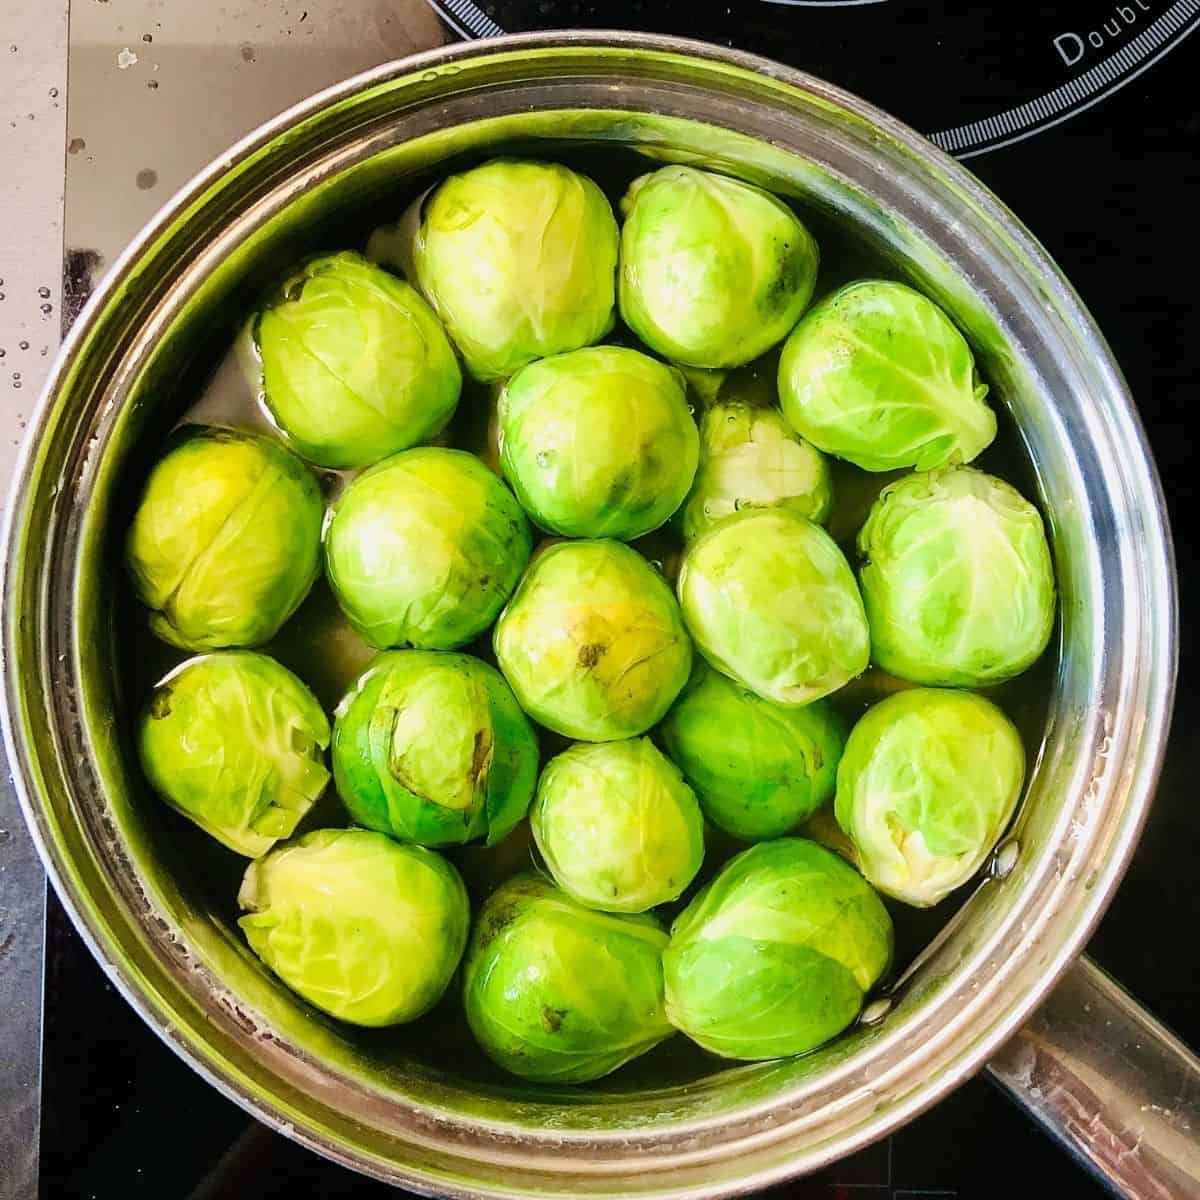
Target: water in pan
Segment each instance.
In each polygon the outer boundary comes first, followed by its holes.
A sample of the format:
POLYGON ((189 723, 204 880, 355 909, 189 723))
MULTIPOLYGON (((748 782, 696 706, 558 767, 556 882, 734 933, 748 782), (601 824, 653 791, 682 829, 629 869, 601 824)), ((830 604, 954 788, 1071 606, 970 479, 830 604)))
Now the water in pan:
MULTIPOLYGON (((347 624, 322 577, 299 610, 264 651, 278 658, 307 682, 329 712, 374 652, 347 624)), ((179 423, 216 423, 275 432, 245 367, 244 327, 249 311, 232 314, 225 341, 182 384, 173 404, 179 423)), ((246 862, 147 795, 147 819, 161 831, 162 850, 185 885, 225 926, 236 928, 236 894, 246 862)), ((390 1059, 413 1059, 469 1079, 503 1081, 467 1034, 455 986, 434 1011, 408 1027, 352 1031, 376 1055, 390 1059)), ((117 645, 129 647, 119 688, 130 723, 154 683, 186 656, 151 636, 120 572, 115 586, 126 591, 114 608, 125 624, 117 630, 117 645)), ((896 267, 875 254, 850 232, 807 210, 802 214, 817 238, 823 255, 818 295, 858 276, 897 276, 896 267)), ((535 862, 527 822, 501 845, 490 850, 474 845, 447 852, 463 873, 476 904, 503 879, 535 862)), ((1055 665, 1051 651, 1028 674, 990 693, 1019 726, 1032 763, 1041 741, 1055 665)), ((617 1087, 680 1084, 711 1072, 715 1060, 677 1036, 617 1073, 617 1087)), ((878 490, 896 475, 872 475, 835 462, 835 509, 830 528, 849 553, 859 524, 878 490)), ((889 903, 896 927, 895 979, 962 905, 962 893, 927 911, 889 903)), ((1001 433, 975 464, 1012 482, 1027 496, 1035 495, 1032 467, 999 396, 995 398, 1001 433)), ((488 457, 488 412, 493 399, 486 388, 469 383, 444 441, 488 457)), ((614 202, 645 162, 620 151, 590 149, 555 156, 596 177, 614 202)), ((372 229, 397 218, 407 199, 400 196, 389 209, 356 215, 331 241, 326 233, 311 246, 313 252, 365 247, 372 229)), ((851 720, 893 685, 873 671, 832 698, 851 720)), ((702 873, 684 900, 742 846, 721 835, 710 837, 702 873)), ((345 825, 348 819, 331 787, 301 828, 345 825)), ((677 545, 667 533, 645 537, 637 548, 669 573, 677 545)), ((771 394, 775 363, 769 355, 741 371, 747 386, 771 394)), ((541 731, 543 760, 567 744, 556 735, 541 731)), ((345 475, 327 471, 322 478, 329 496, 345 484, 345 475)), ((493 662, 489 635, 466 649, 493 662)), ((131 504, 140 480, 132 480, 127 499, 131 504)), ((633 340, 618 327, 612 340, 633 340)), ((668 923, 678 905, 662 914, 668 923)))

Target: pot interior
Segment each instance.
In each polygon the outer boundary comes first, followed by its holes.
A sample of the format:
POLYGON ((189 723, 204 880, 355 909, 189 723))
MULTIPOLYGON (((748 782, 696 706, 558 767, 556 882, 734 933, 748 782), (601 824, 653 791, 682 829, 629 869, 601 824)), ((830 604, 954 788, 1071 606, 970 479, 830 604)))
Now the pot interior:
MULTIPOLYGON (((29 499, 15 525, 12 652, 26 668, 14 725, 37 778, 34 818, 61 891, 100 958, 150 1021, 231 1096, 329 1154, 381 1175, 449 1190, 550 1194, 561 1171, 580 1175, 570 1194, 627 1194, 640 1170, 715 1191, 770 1165, 768 1145, 793 1128, 808 1131, 788 1162, 812 1165, 876 1134, 937 1094, 995 1029, 1019 1017, 1080 937, 1113 880, 1141 809, 1102 777, 1114 741, 1137 733, 1114 700, 1131 669, 1125 642, 1153 603, 1116 587, 1138 538, 1155 555, 1155 512, 1145 512, 1144 453, 1103 350, 1058 279, 954 167, 816 85, 806 90, 712 60, 581 48, 578 53, 517 49, 388 74, 338 93, 242 146, 182 195, 110 278, 67 351, 43 413, 39 446, 27 466, 29 499), (554 158, 593 175, 615 202, 629 179, 664 162, 693 162, 755 182, 790 199, 813 229, 823 253, 820 289, 868 273, 907 280, 944 305, 971 340, 1002 425, 999 439, 977 464, 1010 478, 1046 514, 1060 589, 1060 629, 1040 665, 996 696, 1021 727, 1030 760, 1026 799, 1009 836, 1018 848, 1013 869, 926 913, 895 908, 899 951, 887 1015, 805 1058, 751 1065, 717 1061, 677 1037, 604 1081, 567 1089, 516 1083, 489 1065, 467 1033, 454 990, 430 1016, 399 1030, 354 1030, 324 1018, 276 982, 249 952, 236 926, 235 896, 244 861, 222 850, 148 794, 131 747, 131 724, 151 683, 182 657, 150 638, 121 572, 121 545, 138 490, 170 429, 182 419, 261 420, 230 351, 264 289, 307 252, 359 247, 446 172, 502 153, 554 158)), ((322 582, 269 650, 299 672, 330 709, 364 657, 322 582)), ((498 850, 453 853, 477 893, 529 860, 520 836, 498 850)), ((465 392, 455 442, 474 449, 486 434, 486 391, 465 392)))

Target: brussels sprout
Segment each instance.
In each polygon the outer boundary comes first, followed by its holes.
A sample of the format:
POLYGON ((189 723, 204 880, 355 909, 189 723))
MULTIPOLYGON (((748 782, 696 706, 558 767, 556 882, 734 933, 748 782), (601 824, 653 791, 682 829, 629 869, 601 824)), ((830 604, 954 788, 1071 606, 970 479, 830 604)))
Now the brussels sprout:
POLYGON ((281 846, 248 867, 238 895, 239 906, 248 913, 238 921, 252 949, 285 984, 328 1015, 359 1026, 380 1027, 411 1021, 428 1011, 443 994, 459 962, 467 940, 470 915, 466 889, 456 869, 437 853, 419 846, 397 844, 379 832, 324 829, 281 846))
POLYGON ((860 1012, 865 995, 887 969, 892 955, 893 927, 885 907, 862 876, 833 853, 811 841, 787 838, 758 844, 733 858, 675 920, 663 959, 667 1014, 672 1024, 703 1047, 727 1058, 759 1060, 803 1053, 816 1048, 849 1026, 860 1012))
POLYGON ((699 437, 687 403, 686 387, 680 372, 632 349, 608 346, 578 350, 536 362, 521 369, 506 385, 499 406, 502 469, 528 513, 543 528, 566 536, 636 538, 662 525, 679 506, 691 485, 698 458, 699 437))
POLYGON ((459 653, 410 650, 381 653, 353 685, 336 711, 332 755, 335 784, 354 822, 395 837, 431 846, 459 844, 484 836, 490 846, 508 834, 527 812, 537 779, 538 745, 534 731, 498 671, 484 662, 459 653))
POLYGON ((705 815, 716 827, 747 842, 773 838, 793 831, 833 796, 837 765, 846 739, 841 720, 823 700, 802 706, 782 706, 763 699, 734 681, 701 664, 665 718, 660 730, 664 745, 695 791, 705 815))
POLYGON ((536 875, 524 874, 509 880, 491 896, 478 916, 464 963, 464 1000, 469 1026, 487 1054, 508 1072, 536 1082, 575 1083, 598 1079, 652 1048, 673 1032, 664 1014, 661 954, 668 938, 650 915, 614 915, 585 908, 536 875))
POLYGON ((140 720, 138 747, 143 770, 153 789, 171 806, 230 849, 252 858, 267 852, 278 839, 288 837, 326 787, 329 777, 322 758, 330 739, 329 723, 317 700, 299 679, 270 657, 247 651, 227 651, 196 657, 179 666, 156 687, 140 720))
POLYGON ((686 166, 669 166, 635 180, 621 203, 625 219, 621 237, 620 308, 622 318, 645 344, 663 356, 693 367, 722 368, 746 364, 786 336, 800 317, 812 296, 818 265, 818 247, 806 228, 781 200, 749 184, 686 166))
POLYGON ((573 350, 600 340, 613 326, 618 233, 612 210, 602 192, 591 180, 557 164, 500 159, 447 178, 425 199, 413 254, 418 283, 444 321, 472 376, 482 381, 504 378, 534 359, 573 350))
POLYGON ((712 665, 766 699, 789 705, 806 704, 839 688, 867 667, 870 637, 855 579, 839 548, 819 526, 787 509, 774 508, 734 514, 691 543, 684 557, 677 586, 686 626, 701 653, 712 665))
POLYGON ((870 628, 873 661, 892 674, 921 683, 975 687, 999 682, 1023 672, 1041 655, 1049 640, 1055 615, 1055 587, 1052 563, 1039 512, 1008 484, 972 468, 961 467, 905 477, 883 490, 858 536, 858 550, 863 559, 860 578, 870 628))
POLYGON ((315 477, 294 455, 270 438, 218 427, 189 427, 151 471, 127 537, 127 560, 137 597, 151 610, 149 623, 153 634, 174 645, 194 650, 257 645, 270 639, 305 598, 319 570, 323 500, 315 477))
POLYGON ((452 649, 466 644, 490 625, 516 585, 531 552, 531 536, 525 516, 505 485, 475 457, 457 449, 419 448, 393 456, 354 479, 335 503, 325 542, 326 572, 344 613, 364 638, 377 647, 407 645, 431 649, 452 649))
POLYGON ((863 873, 878 890, 917 907, 933 905, 975 874, 1010 820, 1021 793, 1026 759, 1020 737, 1008 718, 991 702, 966 692, 922 688, 899 693, 873 706, 852 729, 838 772, 835 814, 839 825, 855 845, 863 873))
POLYGON ((697 874, 704 856, 703 820, 695 797, 677 769, 646 737, 602 744, 577 744, 552 759, 543 772, 531 816, 532 834, 554 879, 573 899, 589 907, 615 912, 641 912, 677 898, 697 874))
POLYGON ((577 740, 610 741, 642 734, 662 717, 688 678, 693 652, 674 597, 662 577, 636 552, 619 542, 598 540, 557 543, 538 555, 494 628, 494 647, 499 665, 525 711, 548 728, 577 740))
POLYGON ((911 288, 891 281, 863 280, 844 287, 811 309, 786 341, 779 367, 778 385, 784 414, 793 427, 821 450, 839 456, 870 472, 912 467, 922 470, 973 460, 996 437, 996 416, 984 401, 988 388, 978 378, 972 352, 963 336, 938 306, 911 288))
POLYGON ((733 512, 754 508, 784 507, 819 523, 827 519, 833 499, 828 465, 820 452, 793 432, 777 411, 736 402, 716 404, 705 413, 700 424, 701 464, 681 514, 684 539, 693 539, 733 512))
POLYGON ((410 285, 357 254, 346 252, 313 259, 288 278, 256 319, 256 339, 262 362, 262 381, 266 406, 293 446, 309 460, 330 468, 359 468, 431 438, 443 429, 458 404, 462 381, 456 357, 434 311, 410 285))

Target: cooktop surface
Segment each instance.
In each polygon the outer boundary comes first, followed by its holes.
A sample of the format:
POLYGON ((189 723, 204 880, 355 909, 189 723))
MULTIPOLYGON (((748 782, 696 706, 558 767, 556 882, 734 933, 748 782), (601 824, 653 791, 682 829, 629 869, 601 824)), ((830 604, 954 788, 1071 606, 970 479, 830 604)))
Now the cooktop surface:
MULTIPOLYGON (((1183 599, 1181 686, 1172 744, 1154 812, 1130 873, 1090 947, 1094 956, 1191 1044, 1200 1042, 1196 981, 1200 976, 1200 894, 1194 886, 1200 831, 1194 796, 1197 757, 1194 614, 1199 613, 1195 449, 1184 422, 1196 402, 1194 343, 1200 312, 1196 215, 1200 210, 1200 38, 1188 37, 1200 21, 1200 0, 974 5, 912 0, 629 0, 612 4, 573 0, 361 0, 168 5, 159 0, 76 0, 71 9, 67 114, 64 308, 68 321, 120 247, 186 177, 242 132, 288 104, 356 70, 449 40, 550 27, 626 27, 700 37, 765 54, 841 84, 890 110, 963 158, 1046 244, 1090 306, 1126 371, 1157 457, 1176 530, 1183 599)), ((397 1193, 329 1164, 258 1125, 211 1089, 153 1037, 111 988, 53 900, 47 917, 40 1192, 48 1200, 182 1200, 186 1198, 383 1197, 397 1193)), ((990 1197, 1033 1187, 1036 1195, 1101 1196, 1104 1191, 982 1077, 888 1140, 812 1178, 776 1190, 772 1195, 802 1197, 990 1197)))

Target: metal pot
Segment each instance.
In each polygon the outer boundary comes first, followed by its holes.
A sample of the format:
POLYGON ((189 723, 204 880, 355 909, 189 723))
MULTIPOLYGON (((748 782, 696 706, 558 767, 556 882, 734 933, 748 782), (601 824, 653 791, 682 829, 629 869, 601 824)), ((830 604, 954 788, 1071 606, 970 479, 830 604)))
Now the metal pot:
POLYGON ((711 46, 639 35, 564 33, 445 48, 353 78, 272 121, 217 160, 163 210, 114 267, 67 342, 32 425, 10 502, 4 588, 5 730, 27 817, 57 890, 98 960, 151 1027, 224 1093, 258 1117, 329 1157, 383 1179, 450 1196, 720 1196, 816 1168, 881 1136, 929 1105, 998 1054, 992 1068, 1130 1194, 1179 1197, 1197 1193, 1197 1062, 1092 968, 1075 969, 1032 1026, 1012 1040, 1078 953, 1119 880, 1145 818, 1167 733, 1176 654, 1174 572, 1161 494, 1130 399, 1106 345, 1066 281, 1022 226, 969 174, 909 130, 850 95, 775 64, 711 46), (615 142, 666 160, 701 160, 793 196, 869 241, 964 327, 1027 447, 1050 528, 1061 593, 1061 648, 1045 735, 1019 819, 983 880, 942 935, 849 1036, 806 1058, 755 1065, 719 1064, 687 1084, 636 1086, 622 1077, 573 1091, 464 1080, 326 1023, 267 977, 226 922, 174 870, 127 745, 114 634, 113 542, 120 534, 121 482, 177 412, 178 385, 247 308, 255 286, 301 245, 396 190, 413 194, 461 155, 615 142))

